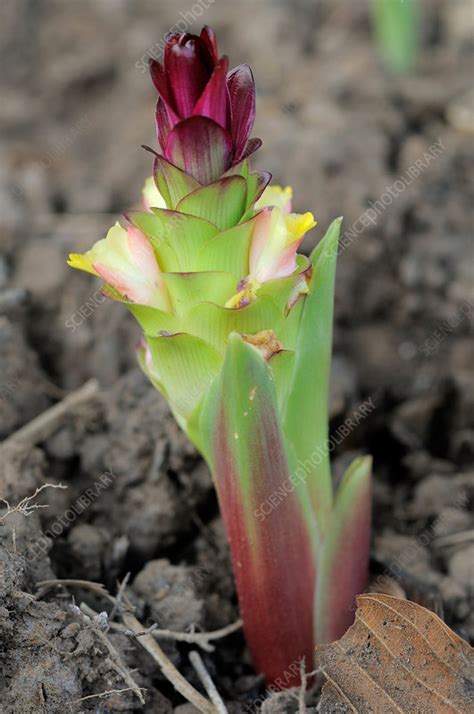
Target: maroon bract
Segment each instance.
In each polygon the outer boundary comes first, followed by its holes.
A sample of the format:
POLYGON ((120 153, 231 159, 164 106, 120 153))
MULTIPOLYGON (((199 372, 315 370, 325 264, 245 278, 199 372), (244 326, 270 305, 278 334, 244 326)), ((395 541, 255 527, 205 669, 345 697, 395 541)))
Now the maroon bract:
POLYGON ((150 64, 151 77, 159 94, 156 110, 156 121, 158 142, 165 158, 203 184, 217 180, 223 173, 252 154, 261 144, 259 139, 249 140, 255 117, 255 87, 252 73, 248 65, 241 65, 228 72, 229 62, 227 56, 219 58, 215 34, 206 26, 199 36, 188 34, 170 34, 167 39, 164 55, 164 65, 153 59, 150 64))

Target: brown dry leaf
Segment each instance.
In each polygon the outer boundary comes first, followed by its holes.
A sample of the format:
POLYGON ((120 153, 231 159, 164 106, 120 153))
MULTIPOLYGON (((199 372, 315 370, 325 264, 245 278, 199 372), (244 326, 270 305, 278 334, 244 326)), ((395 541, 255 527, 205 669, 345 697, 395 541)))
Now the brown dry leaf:
POLYGON ((329 681, 324 685, 318 712, 325 714, 355 712, 359 714, 467 714, 474 711, 474 650, 458 636, 434 613, 415 603, 383 594, 369 593, 357 597, 356 621, 339 641, 317 647, 318 663, 329 681))

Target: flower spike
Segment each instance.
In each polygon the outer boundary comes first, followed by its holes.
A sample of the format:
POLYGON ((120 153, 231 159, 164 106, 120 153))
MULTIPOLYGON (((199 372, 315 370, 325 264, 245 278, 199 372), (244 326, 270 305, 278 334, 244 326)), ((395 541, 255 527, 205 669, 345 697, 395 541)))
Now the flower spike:
POLYGON ((335 271, 341 219, 335 220, 310 257, 297 253, 306 233, 316 225, 312 212, 293 213, 291 187, 269 186, 271 174, 251 171, 249 158, 262 142, 250 137, 255 119, 255 87, 252 72, 246 64, 229 70, 227 56, 219 56, 215 34, 206 26, 199 35, 172 33, 167 38, 163 65, 153 59, 149 67, 158 98, 155 115, 159 152, 154 151, 153 175, 145 181, 141 209, 126 212, 127 229, 117 224, 85 254, 71 254, 69 264, 105 281, 104 294, 125 304, 144 332, 137 349, 138 362, 154 387, 163 394, 181 427, 200 451, 211 469, 228 538, 246 639, 256 666, 275 689, 300 685, 301 659, 312 670, 315 644, 338 638, 352 622, 354 597, 365 588, 370 539, 371 465, 369 457, 355 460, 334 494, 328 445, 328 409, 335 271))

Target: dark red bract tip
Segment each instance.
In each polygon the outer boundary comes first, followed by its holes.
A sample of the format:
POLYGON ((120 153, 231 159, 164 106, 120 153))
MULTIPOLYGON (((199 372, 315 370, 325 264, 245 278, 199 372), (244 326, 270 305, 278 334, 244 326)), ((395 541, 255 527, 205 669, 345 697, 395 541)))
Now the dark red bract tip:
POLYGON ((163 65, 153 59, 150 63, 151 77, 159 96, 156 112, 156 121, 158 141, 163 154, 171 161, 176 157, 180 168, 184 168, 199 180, 214 181, 232 166, 240 162, 259 146, 257 142, 248 142, 255 118, 255 86, 250 67, 242 65, 228 72, 228 60, 225 56, 219 58, 216 38, 212 29, 205 26, 199 36, 188 33, 170 33, 166 39, 163 65), (202 117, 208 120, 207 124, 196 119, 192 123, 188 119, 202 117), (199 168, 200 161, 206 164, 205 168, 199 168))

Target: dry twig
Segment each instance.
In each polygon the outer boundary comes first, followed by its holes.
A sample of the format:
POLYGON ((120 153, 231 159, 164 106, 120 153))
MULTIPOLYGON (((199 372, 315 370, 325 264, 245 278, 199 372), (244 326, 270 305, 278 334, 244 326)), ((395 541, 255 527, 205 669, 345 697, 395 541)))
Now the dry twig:
MULTIPOLYGON (((95 698, 99 698, 99 699, 107 697, 116 694, 122 694, 131 691, 135 691, 130 687, 126 687, 128 688, 106 690, 106 691, 96 694, 89 695, 73 700, 70 705, 74 704, 95 698)), ((146 691, 145 689, 141 689, 141 691, 146 691)))
POLYGON ((36 584, 39 589, 35 594, 36 599, 40 599, 49 590, 58 587, 72 587, 82 588, 93 591, 114 603, 115 599, 106 589, 102 583, 77 579, 52 579, 50 580, 38 581, 36 584))
POLYGON ((82 612, 90 618, 92 627, 107 649, 110 656, 109 662, 113 668, 123 679, 131 690, 133 690, 142 705, 146 702, 141 690, 133 679, 125 664, 122 661, 120 655, 108 637, 98 624, 96 618, 98 617, 97 613, 84 603, 82 603, 80 608, 82 612))
POLYGON ((208 653, 216 651, 214 646, 209 643, 213 640, 221 639, 239 630, 242 626, 242 619, 217 630, 208 632, 198 632, 194 631, 186 632, 179 632, 171 630, 158 629, 158 625, 155 624, 141 633, 133 633, 119 623, 110 622, 110 628, 119 631, 129 636, 138 637, 151 633, 156 639, 160 639, 184 642, 191 644, 195 644, 208 653))
POLYGON ((15 513, 21 513, 23 516, 28 517, 36 510, 48 507, 48 504, 39 504, 34 502, 34 500, 41 492, 47 488, 62 489, 66 489, 67 485, 59 484, 45 483, 36 489, 33 495, 23 498, 16 506, 12 507, 6 499, 0 497, 0 501, 5 504, 7 509, 6 513, 0 516, 0 524, 9 516, 15 513))
POLYGON ((221 714, 228 714, 228 711, 213 681, 208 672, 200 655, 197 651, 191 651, 189 654, 189 659, 206 691, 210 699, 215 706, 218 713, 221 714))
POLYGON ((298 697, 298 714, 303 714, 307 711, 305 698, 306 698, 307 685, 309 680, 317 674, 321 670, 317 669, 308 673, 305 672, 305 660, 301 659, 300 666, 301 686, 299 690, 298 697))
POLYGON ((118 612, 120 612, 121 604, 122 600, 124 596, 126 586, 130 578, 131 573, 129 571, 123 579, 121 584, 120 584, 118 592, 114 602, 114 604, 109 616, 109 621, 113 620, 118 612))
MULTIPOLYGON (((163 674, 180 694, 204 714, 220 714, 215 706, 192 686, 186 680, 167 657, 153 637, 145 632, 145 628, 131 612, 121 611, 121 617, 126 627, 137 638, 137 642, 151 655, 160 668, 163 674)), ((88 581, 76 580, 58 580, 42 581, 37 584, 41 587, 48 587, 58 586, 87 588, 106 597, 110 601, 115 603, 116 599, 100 584, 88 581)), ((90 612, 93 617, 97 617, 97 613, 86 605, 86 611, 90 612)), ((98 629, 96 630, 106 637, 102 631, 98 629)))
MULTIPOLYGON (((205 698, 192 686, 185 679, 166 656, 154 638, 150 634, 142 635, 137 640, 149 653, 158 665, 166 678, 172 683, 176 690, 180 693, 200 711, 204 714, 219 714, 214 705, 205 698)), ((132 613, 123 612, 122 618, 126 626, 136 634, 142 633, 144 628, 132 613)))
POLYGON ((80 388, 70 393, 61 401, 45 411, 26 424, 11 435, 0 444, 2 448, 17 442, 27 443, 33 445, 48 438, 60 425, 65 415, 78 405, 88 401, 97 394, 99 387, 97 380, 90 380, 80 388))
POLYGON ((300 663, 300 668, 301 684, 299 692, 298 701, 298 710, 299 714, 305 714, 306 710, 305 696, 306 694, 307 678, 305 672, 305 662, 304 657, 300 663))
POLYGON ((210 641, 220 639, 237 631, 242 627, 242 619, 217 630, 209 632, 176 632, 169 630, 155 629, 151 632, 156 639, 166 639, 185 642, 192 644, 196 644, 201 647, 204 651, 211 652, 215 650, 214 646, 209 644, 210 641))

